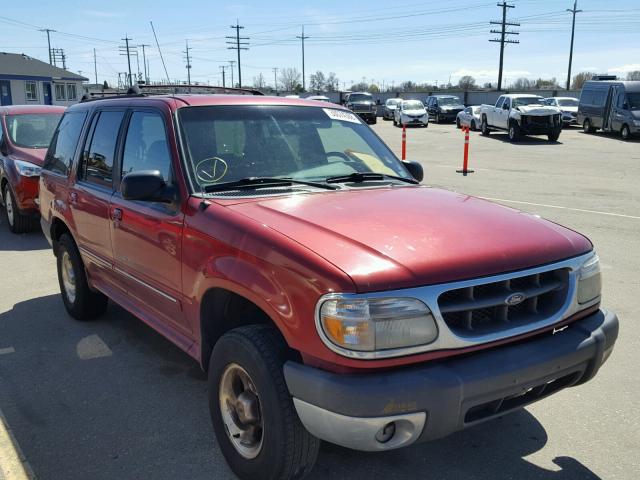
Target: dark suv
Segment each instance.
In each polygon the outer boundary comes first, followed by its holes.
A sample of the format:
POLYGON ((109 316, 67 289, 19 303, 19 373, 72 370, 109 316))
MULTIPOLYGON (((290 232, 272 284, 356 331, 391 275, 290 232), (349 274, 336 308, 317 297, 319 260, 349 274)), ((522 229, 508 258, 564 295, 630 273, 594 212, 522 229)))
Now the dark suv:
POLYGON ((418 163, 401 161, 360 118, 346 108, 308 100, 252 95, 192 95, 132 96, 84 102, 68 108, 54 135, 40 179, 41 225, 55 252, 62 298, 69 315, 83 321, 103 313, 110 298, 172 341, 208 370, 208 405, 219 447, 234 472, 243 479, 302 479, 313 467, 321 440, 364 451, 384 451, 434 439, 499 416, 593 377, 613 350, 619 328, 616 315, 601 308, 601 278, 598 258, 588 238, 552 222, 467 195, 419 185, 423 170, 418 163))
POLYGON ((459 97, 451 95, 435 95, 427 97, 425 104, 430 118, 434 123, 453 122, 456 120, 457 114, 465 108, 459 97))
POLYGON ((371 94, 367 92, 353 92, 347 97, 345 105, 369 124, 376 124, 377 120, 377 106, 371 94))

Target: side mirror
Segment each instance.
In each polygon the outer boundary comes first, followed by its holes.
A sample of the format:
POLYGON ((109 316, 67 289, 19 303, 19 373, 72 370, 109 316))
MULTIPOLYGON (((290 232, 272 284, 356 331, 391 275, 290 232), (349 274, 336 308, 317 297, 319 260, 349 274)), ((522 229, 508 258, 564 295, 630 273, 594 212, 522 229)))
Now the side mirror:
POLYGON ((418 182, 422 182, 424 177, 424 173, 422 165, 416 161, 401 160, 404 166, 405 166, 414 179, 418 181, 418 182))
POLYGON ((155 201, 159 202, 170 203, 173 199, 173 195, 169 195, 167 191, 167 185, 161 174, 158 170, 145 170, 143 171, 138 171, 127 174, 121 181, 120 189, 123 197, 126 200, 155 201))

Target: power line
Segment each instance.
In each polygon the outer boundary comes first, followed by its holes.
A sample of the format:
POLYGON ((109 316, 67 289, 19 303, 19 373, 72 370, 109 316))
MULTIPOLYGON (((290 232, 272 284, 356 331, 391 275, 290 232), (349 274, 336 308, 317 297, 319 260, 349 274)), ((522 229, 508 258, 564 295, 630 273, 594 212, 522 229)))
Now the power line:
POLYGON ((301 36, 297 36, 295 37, 301 40, 302 56, 302 85, 303 91, 306 91, 305 84, 305 50, 304 43, 305 39, 311 38, 309 36, 305 36, 304 31, 304 25, 302 25, 302 29, 301 36))
POLYGON ((149 82, 149 71, 147 62, 146 55, 145 47, 150 47, 150 45, 148 44, 141 44, 139 45, 142 49, 143 55, 143 67, 145 79, 145 83, 148 84, 149 82))
POLYGON ((573 9, 567 9, 567 11, 572 13, 572 26, 570 48, 568 70, 566 88, 568 90, 570 89, 571 75, 572 61, 574 41, 575 28, 575 24, 576 14, 582 11, 577 9, 577 0, 574 0, 574 4, 573 9))
POLYGON ((500 39, 489 39, 490 42, 500 42, 500 55, 499 66, 498 85, 497 90, 501 92, 502 86, 503 65, 504 53, 504 47, 506 43, 511 43, 516 44, 520 41, 507 39, 506 35, 519 35, 519 33, 514 31, 507 31, 506 26, 520 26, 520 24, 506 21, 507 8, 515 8, 515 5, 510 5, 503 1, 503 3, 496 5, 502 8, 502 21, 491 21, 490 24, 501 25, 501 30, 491 30, 491 33, 500 33, 500 39))
MULTIPOLYGON (((240 29, 244 29, 244 26, 240 26, 237 19, 236 25, 232 25, 229 27, 236 30, 235 42, 231 41, 232 42, 227 41, 226 43, 232 45, 235 43, 235 46, 226 47, 229 49, 237 50, 238 76, 238 83, 239 87, 242 87, 241 70, 241 50, 248 50, 249 43, 240 40, 249 40, 249 37, 240 37, 240 29)), ((226 39, 234 39, 234 36, 227 36, 226 39)))
POLYGON ((170 81, 166 66, 158 40, 152 21, 150 21, 150 23, 156 43, 160 56, 163 66, 167 80, 167 83, 170 83, 170 81))

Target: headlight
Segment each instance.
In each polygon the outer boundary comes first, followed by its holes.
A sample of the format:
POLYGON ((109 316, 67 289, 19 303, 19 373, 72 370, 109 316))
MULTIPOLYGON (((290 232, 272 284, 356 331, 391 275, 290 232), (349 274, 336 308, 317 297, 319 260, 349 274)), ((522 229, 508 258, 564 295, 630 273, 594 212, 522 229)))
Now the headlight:
MULTIPOLYGON (((419 300, 411 298, 335 298, 326 300, 319 307, 319 323, 320 333, 334 345, 342 349, 359 352, 372 352, 431 344, 438 336, 437 326, 429 308, 419 300)), ((348 356, 348 352, 340 352, 348 356)))
POLYGON ((595 254, 582 265, 582 266, 578 274, 578 304, 584 304, 597 299, 601 294, 601 273, 599 261, 599 257, 595 254))
POLYGON ((26 177, 32 177, 39 176, 41 171, 41 167, 36 165, 29 162, 22 161, 18 160, 14 160, 14 163, 19 174, 26 177))

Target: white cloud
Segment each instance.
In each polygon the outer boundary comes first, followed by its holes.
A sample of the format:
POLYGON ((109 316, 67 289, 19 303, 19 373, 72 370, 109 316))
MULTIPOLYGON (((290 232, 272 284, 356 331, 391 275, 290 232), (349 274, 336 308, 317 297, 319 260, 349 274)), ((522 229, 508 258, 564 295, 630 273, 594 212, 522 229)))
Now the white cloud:
POLYGON ((608 72, 613 73, 626 73, 632 71, 636 71, 640 70, 640 63, 637 63, 633 64, 627 64, 617 67, 612 67, 608 68, 608 72))

